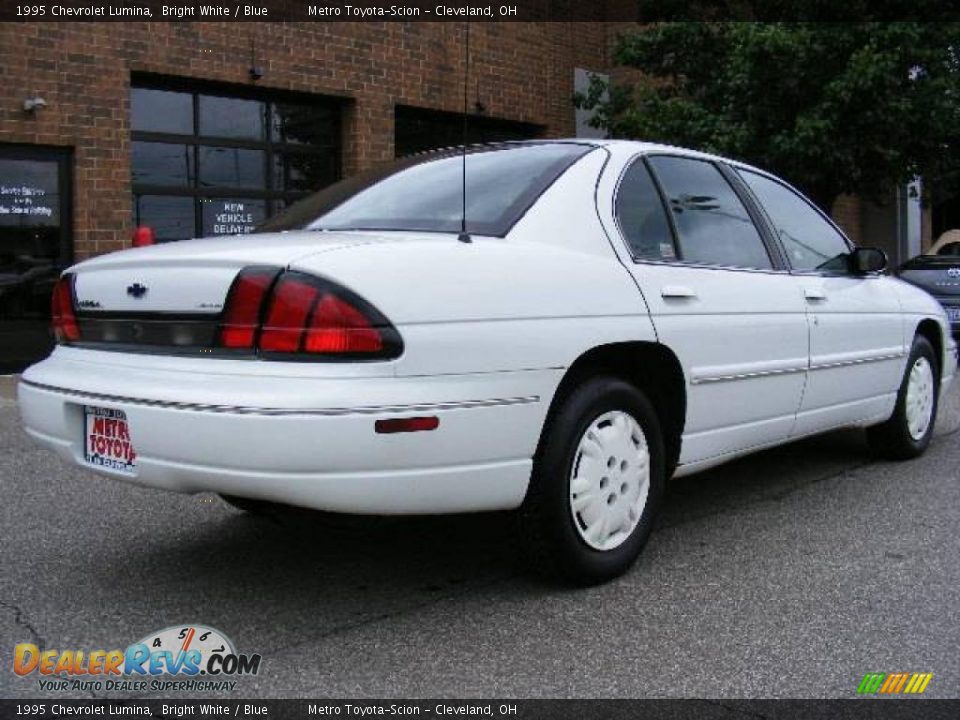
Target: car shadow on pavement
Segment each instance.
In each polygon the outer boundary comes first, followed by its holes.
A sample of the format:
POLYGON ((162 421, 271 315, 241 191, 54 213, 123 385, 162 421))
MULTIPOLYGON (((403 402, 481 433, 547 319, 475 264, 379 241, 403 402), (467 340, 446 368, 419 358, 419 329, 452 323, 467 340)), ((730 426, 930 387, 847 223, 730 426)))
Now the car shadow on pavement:
MULTIPOLYGON (((523 564, 511 513, 501 513, 432 517, 387 518, 330 516, 324 513, 283 508, 264 516, 247 515, 226 505, 213 495, 189 498, 206 506, 207 512, 191 519, 192 527, 184 537, 157 538, 138 552, 141 569, 149 569, 150 581, 110 564, 91 563, 90 572, 111 575, 119 569, 124 575, 102 578, 135 595, 144 591, 141 582, 161 582, 215 602, 239 593, 267 598, 272 607, 310 605, 317 612, 328 612, 325 600, 341 603, 334 614, 364 613, 368 605, 382 607, 384 594, 413 603, 508 579, 529 589, 545 586, 532 578, 523 564)), ((656 531, 791 493, 873 460, 859 431, 843 431, 755 454, 698 475, 672 480, 656 531)))

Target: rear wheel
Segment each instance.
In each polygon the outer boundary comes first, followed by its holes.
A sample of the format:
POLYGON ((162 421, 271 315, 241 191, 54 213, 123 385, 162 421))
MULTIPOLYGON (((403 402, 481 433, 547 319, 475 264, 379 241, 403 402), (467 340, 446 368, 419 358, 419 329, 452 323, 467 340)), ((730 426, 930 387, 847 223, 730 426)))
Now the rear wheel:
POLYGON ((884 423, 868 428, 868 442, 873 450, 884 457, 895 460, 903 460, 917 457, 925 451, 931 440, 936 418, 939 390, 939 363, 931 343, 923 336, 917 335, 914 340, 903 380, 899 389, 894 414, 884 423))
POLYGON ((534 468, 530 489, 519 515, 523 540, 536 570, 579 584, 590 584, 612 579, 627 570, 637 558, 648 539, 665 482, 663 442, 660 425, 652 405, 641 391, 617 377, 598 377, 589 380, 571 393, 548 422, 534 468))

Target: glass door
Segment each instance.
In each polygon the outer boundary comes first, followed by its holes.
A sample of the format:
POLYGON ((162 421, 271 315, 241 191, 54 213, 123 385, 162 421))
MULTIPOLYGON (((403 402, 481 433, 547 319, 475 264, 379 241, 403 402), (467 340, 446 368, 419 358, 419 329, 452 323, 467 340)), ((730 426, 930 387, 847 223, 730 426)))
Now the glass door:
POLYGON ((18 372, 47 355, 53 347, 49 331, 50 295, 58 275, 72 260, 70 201, 70 155, 69 150, 0 144, 0 374, 18 372))

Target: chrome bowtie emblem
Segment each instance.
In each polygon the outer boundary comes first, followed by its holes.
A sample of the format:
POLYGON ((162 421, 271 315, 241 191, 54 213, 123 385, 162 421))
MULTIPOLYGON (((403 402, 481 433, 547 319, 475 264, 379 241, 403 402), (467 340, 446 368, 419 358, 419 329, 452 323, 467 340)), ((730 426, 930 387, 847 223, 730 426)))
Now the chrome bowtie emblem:
POLYGON ((139 283, 135 283, 129 286, 128 286, 126 290, 127 294, 135 298, 140 298, 144 296, 148 291, 148 287, 144 286, 139 283))
POLYGON ((952 278, 956 278, 960 277, 960 268, 952 267, 947 270, 948 276, 952 278))

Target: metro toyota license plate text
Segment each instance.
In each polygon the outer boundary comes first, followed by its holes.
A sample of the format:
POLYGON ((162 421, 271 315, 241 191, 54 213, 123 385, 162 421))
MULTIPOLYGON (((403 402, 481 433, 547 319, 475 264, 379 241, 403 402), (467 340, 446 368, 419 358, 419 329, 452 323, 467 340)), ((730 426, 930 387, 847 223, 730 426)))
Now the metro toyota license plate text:
POLYGON ((86 463, 130 474, 134 473, 136 465, 136 455, 131 442, 129 428, 125 412, 120 410, 90 406, 84 406, 84 455, 86 463))
POLYGON ((960 321, 960 307, 946 307, 947 317, 952 321, 960 321))

